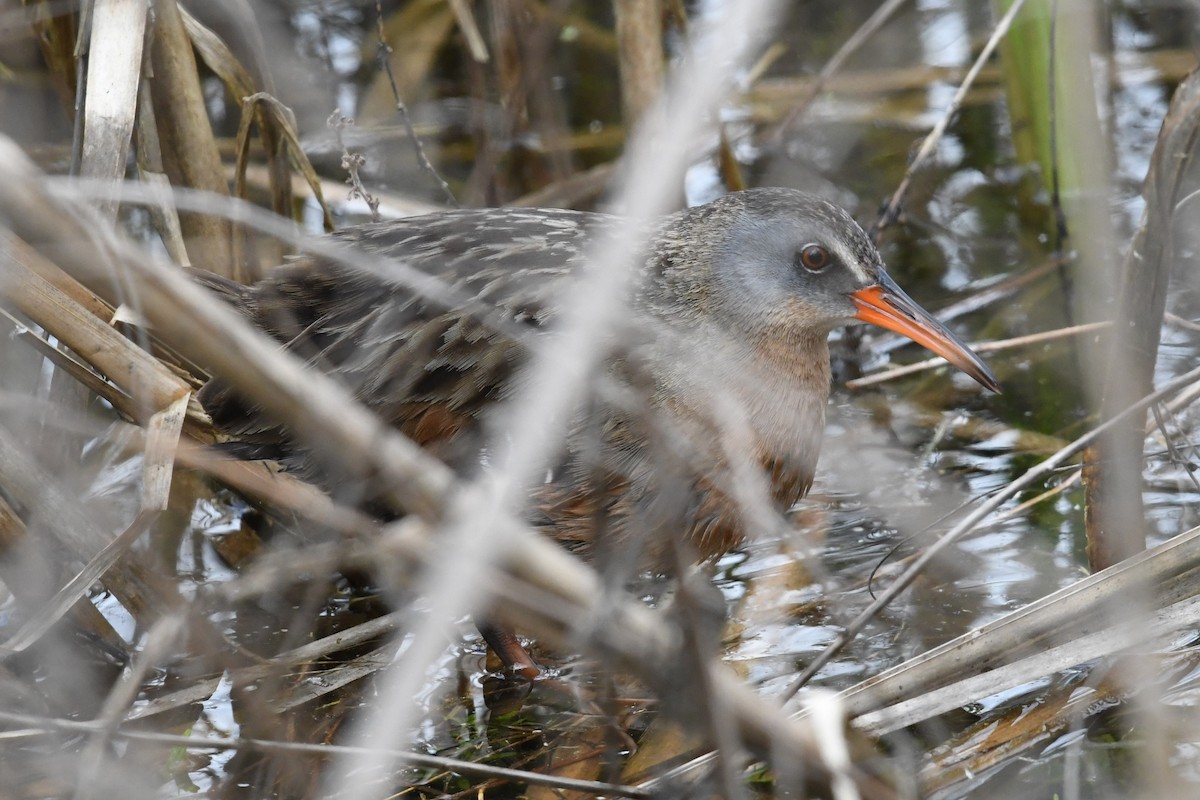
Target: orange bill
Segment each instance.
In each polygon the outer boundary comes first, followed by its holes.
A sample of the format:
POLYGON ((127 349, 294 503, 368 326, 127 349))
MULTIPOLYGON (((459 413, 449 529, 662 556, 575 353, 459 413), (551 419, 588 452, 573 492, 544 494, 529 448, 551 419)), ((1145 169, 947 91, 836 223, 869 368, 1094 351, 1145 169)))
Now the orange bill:
POLYGON ((942 357, 991 391, 1000 392, 1000 387, 995 377, 985 362, 954 334, 903 292, 886 274, 881 272, 879 282, 850 294, 858 309, 856 319, 874 324, 905 336, 942 357))

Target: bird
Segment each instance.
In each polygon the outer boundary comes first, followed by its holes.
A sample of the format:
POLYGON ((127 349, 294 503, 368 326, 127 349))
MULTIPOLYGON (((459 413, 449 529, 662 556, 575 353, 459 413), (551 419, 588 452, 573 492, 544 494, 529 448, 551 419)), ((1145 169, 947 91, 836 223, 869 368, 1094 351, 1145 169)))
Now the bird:
MULTIPOLYGON (((585 559, 622 558, 638 567, 671 571, 682 547, 695 563, 735 549, 751 532, 737 477, 748 470, 759 478, 773 510, 783 514, 806 494, 814 479, 831 385, 828 334, 840 326, 868 323, 902 334, 941 356, 992 392, 1001 388, 990 369, 963 341, 910 298, 887 274, 880 252, 847 211, 816 195, 789 188, 757 188, 732 193, 645 224, 646 243, 635 260, 623 326, 606 334, 603 364, 567 427, 543 482, 530 490, 527 521, 585 559)), ((503 436, 492 410, 517 394, 539 341, 564 326, 561 300, 566 286, 588 266, 590 249, 622 231, 625 221, 606 214, 550 208, 458 209, 348 227, 333 236, 383 259, 383 271, 362 271, 318 256, 297 256, 248 287, 206 274, 197 278, 290 351, 342 382, 358 400, 435 456, 465 475, 488 469, 490 443, 503 436), (432 294, 413 286, 411 268, 439 280, 445 291, 432 294)), ((383 516, 397 512, 380 507, 381 488, 346 483, 323 461, 217 375, 198 395, 217 428, 234 439, 248 458, 274 458, 346 501, 383 516)), ((478 627, 508 666, 530 677, 538 671, 509 630, 484 622, 478 627)))

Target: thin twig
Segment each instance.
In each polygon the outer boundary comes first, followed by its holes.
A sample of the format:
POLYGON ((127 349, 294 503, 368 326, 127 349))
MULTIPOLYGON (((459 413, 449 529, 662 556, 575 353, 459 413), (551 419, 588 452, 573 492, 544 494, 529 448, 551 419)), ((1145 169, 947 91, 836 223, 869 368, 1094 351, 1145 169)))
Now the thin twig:
MULTIPOLYGON (((1107 329, 1113 324, 1106 321, 1084 324, 1001 340, 988 342, 972 343, 971 348, 979 353, 992 353, 1071 337, 1084 335, 1107 329)), ((859 389, 889 381, 897 378, 946 365, 947 361, 940 357, 933 358, 894 368, 872 375, 846 381, 846 388, 859 389)))
POLYGON ((854 53, 883 27, 907 0, 885 0, 876 10, 835 53, 824 66, 816 78, 811 82, 785 118, 766 134, 765 140, 775 144, 780 143, 795 121, 805 112, 831 79, 854 53))
POLYGON ((933 151, 958 111, 980 72, 1011 25, 1012 21, 1023 6, 1025 0, 1014 0, 999 22, 936 125, 923 141, 899 186, 881 212, 870 232, 874 239, 897 217, 900 205, 911 183, 913 177, 933 151))
POLYGON ((389 56, 393 51, 387 41, 383 21, 382 0, 376 0, 376 18, 378 38, 377 53, 377 61, 387 76, 401 121, 413 145, 416 156, 420 165, 438 184, 442 190, 448 205, 457 209, 459 204, 448 184, 441 176, 426 155, 422 142, 415 130, 406 106, 402 99, 392 70, 389 56))
POLYGON ((1200 332, 1200 324, 1182 317, 1170 312, 1164 312, 1164 319, 1165 321, 1177 327, 1193 332, 1200 332))
POLYGON ((367 190, 361 179, 360 170, 366 163, 365 157, 360 152, 352 152, 347 148, 342 133, 343 129, 354 124, 354 119, 341 115, 340 109, 335 109, 325 123, 334 133, 336 142, 342 151, 341 166, 347 173, 346 183, 351 186, 347 200, 362 199, 368 207, 373 222, 378 222, 382 220, 379 210, 380 201, 367 190))
POLYGON ((487 48, 469 4, 464 0, 447 0, 455 16, 459 28, 465 38, 472 57, 479 63, 486 63, 490 60, 487 48))

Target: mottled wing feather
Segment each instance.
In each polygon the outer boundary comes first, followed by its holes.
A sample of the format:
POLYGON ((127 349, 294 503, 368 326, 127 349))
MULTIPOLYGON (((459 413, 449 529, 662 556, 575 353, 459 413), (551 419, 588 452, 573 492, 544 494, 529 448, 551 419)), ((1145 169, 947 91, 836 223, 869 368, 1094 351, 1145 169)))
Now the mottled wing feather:
MULTIPOLYGON (((245 289, 204 281, 243 309, 253 322, 322 371, 336 376, 362 401, 419 442, 452 457, 445 441, 463 438, 460 456, 468 459, 481 409, 506 393, 512 373, 524 359, 528 338, 513 337, 505 324, 533 334, 551 322, 554 296, 565 277, 580 265, 588 232, 609 218, 572 211, 485 209, 466 210, 352 228, 336 236, 340 241, 438 278, 463 305, 451 308, 409 290, 396 266, 394 275, 364 273, 320 259, 304 257, 274 270, 261 284, 245 289)), ((221 380, 211 381, 202 398, 218 426, 249 441, 286 441, 286 434, 229 390, 221 380)))

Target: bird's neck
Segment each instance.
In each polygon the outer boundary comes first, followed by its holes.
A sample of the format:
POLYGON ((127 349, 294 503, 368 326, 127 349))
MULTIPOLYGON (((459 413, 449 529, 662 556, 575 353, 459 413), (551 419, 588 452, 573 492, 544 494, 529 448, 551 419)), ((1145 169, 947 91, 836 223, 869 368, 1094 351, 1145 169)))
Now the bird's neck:
POLYGON ((709 430, 710 443, 722 448, 732 446, 743 450, 743 455, 775 469, 779 466, 811 480, 820 449, 830 385, 830 367, 826 334, 809 331, 785 336, 765 336, 758 340, 712 341, 696 348, 707 356, 702 364, 679 362, 662 366, 669 404, 709 430))
POLYGON ((806 331, 789 336, 767 336, 749 344, 748 375, 753 377, 738 389, 758 436, 759 446, 764 457, 800 458, 815 465, 824 429, 825 410, 829 397, 831 374, 827 336, 824 332, 806 331))

